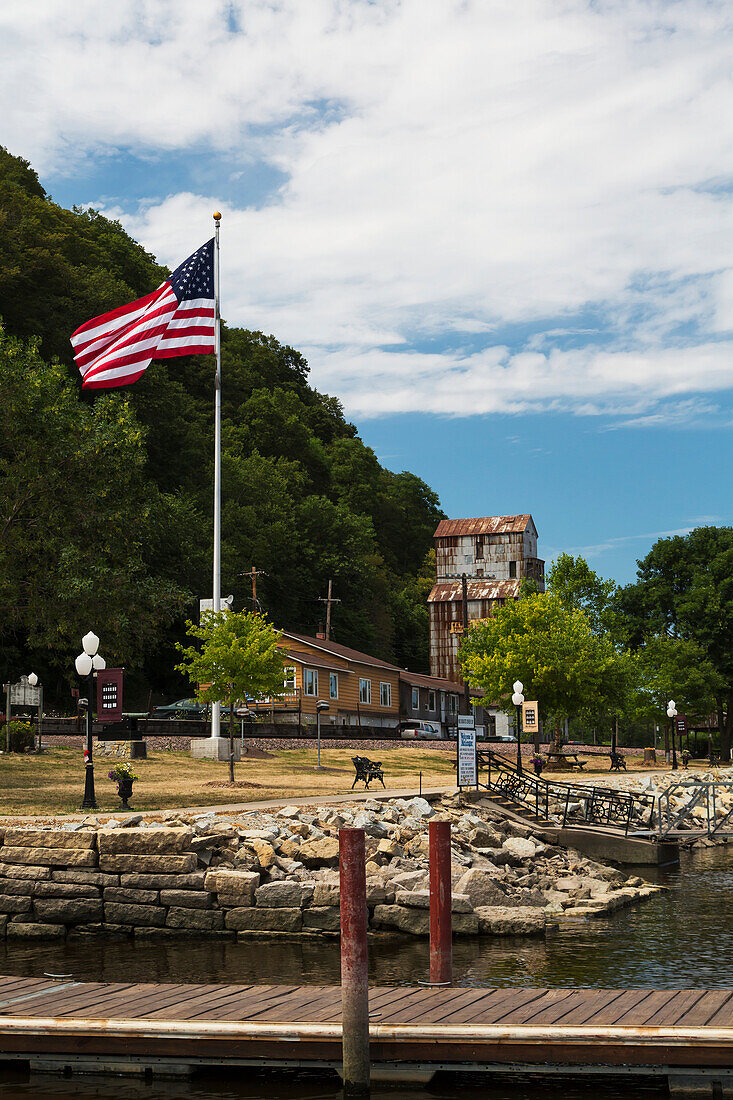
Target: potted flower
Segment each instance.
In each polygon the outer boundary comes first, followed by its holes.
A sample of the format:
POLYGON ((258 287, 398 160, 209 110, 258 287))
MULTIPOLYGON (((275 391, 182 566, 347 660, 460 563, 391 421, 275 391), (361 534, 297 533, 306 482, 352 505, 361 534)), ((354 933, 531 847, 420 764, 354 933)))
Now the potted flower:
POLYGON ((545 762, 544 758, 536 752, 530 759, 530 763, 531 763, 534 769, 535 773, 539 776, 544 768, 545 762))
POLYGON ((128 801, 132 794, 133 790, 133 783, 139 776, 133 772, 132 765, 128 762, 120 762, 107 774, 112 781, 117 783, 119 796, 122 800, 122 809, 130 809, 128 801))

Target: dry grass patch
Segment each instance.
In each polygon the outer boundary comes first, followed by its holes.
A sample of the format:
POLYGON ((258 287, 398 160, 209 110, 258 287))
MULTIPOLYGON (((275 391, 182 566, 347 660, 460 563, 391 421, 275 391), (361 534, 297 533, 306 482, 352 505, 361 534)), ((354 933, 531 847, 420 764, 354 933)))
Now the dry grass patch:
MULTIPOLYGON (((315 796, 349 793, 354 773, 350 757, 367 749, 321 749, 322 771, 316 770, 316 748, 274 750, 267 759, 245 759, 234 767, 237 787, 228 786, 228 764, 192 759, 186 752, 152 751, 148 759, 133 762, 138 776, 130 806, 139 811, 315 796)), ((0 755, 0 815, 79 813, 84 787, 83 755, 76 749, 56 748, 37 756, 0 755)), ((382 760, 387 790, 417 787, 421 771, 423 787, 449 785, 455 774, 455 755, 444 750, 398 745, 369 755, 382 760)), ((116 786, 106 775, 115 762, 98 756, 95 760, 95 787, 100 812, 117 812, 120 807, 116 786)), ((371 789, 382 791, 378 782, 371 789)))

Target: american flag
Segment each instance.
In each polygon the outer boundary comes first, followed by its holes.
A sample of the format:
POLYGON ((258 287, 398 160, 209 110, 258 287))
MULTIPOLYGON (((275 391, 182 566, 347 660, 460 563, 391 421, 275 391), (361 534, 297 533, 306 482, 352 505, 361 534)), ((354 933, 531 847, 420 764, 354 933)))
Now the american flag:
POLYGON ((70 338, 75 351, 74 357, 83 378, 82 388, 115 388, 133 383, 142 375, 153 358, 166 358, 189 354, 215 352, 214 237, 188 258, 153 292, 131 303, 94 318, 80 326, 70 338))

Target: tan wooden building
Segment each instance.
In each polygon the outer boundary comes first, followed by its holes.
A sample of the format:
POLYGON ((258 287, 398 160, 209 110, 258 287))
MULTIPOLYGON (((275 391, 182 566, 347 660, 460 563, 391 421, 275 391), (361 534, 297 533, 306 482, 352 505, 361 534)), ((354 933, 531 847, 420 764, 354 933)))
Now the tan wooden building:
POLYGON ((369 655, 334 642, 323 639, 283 632, 281 646, 286 652, 286 696, 299 697, 301 720, 305 723, 316 721, 316 703, 323 700, 329 704, 329 710, 322 715, 322 721, 342 725, 359 725, 395 727, 399 724, 400 710, 399 668, 369 655))

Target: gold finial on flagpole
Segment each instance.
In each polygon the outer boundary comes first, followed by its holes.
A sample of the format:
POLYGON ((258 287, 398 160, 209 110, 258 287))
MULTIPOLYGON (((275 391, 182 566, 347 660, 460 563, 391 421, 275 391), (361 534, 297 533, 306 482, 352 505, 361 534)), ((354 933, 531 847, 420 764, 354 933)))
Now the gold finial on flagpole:
POLYGON ((213 217, 215 221, 219 222, 220 221, 222 216, 220 212, 217 211, 213 213, 213 217))

